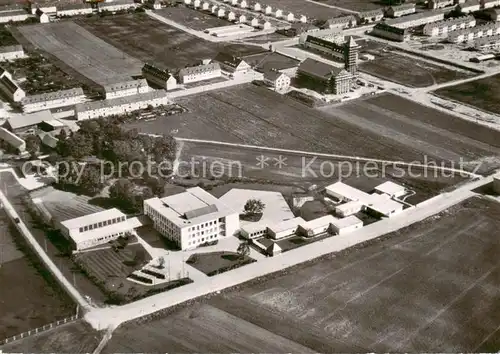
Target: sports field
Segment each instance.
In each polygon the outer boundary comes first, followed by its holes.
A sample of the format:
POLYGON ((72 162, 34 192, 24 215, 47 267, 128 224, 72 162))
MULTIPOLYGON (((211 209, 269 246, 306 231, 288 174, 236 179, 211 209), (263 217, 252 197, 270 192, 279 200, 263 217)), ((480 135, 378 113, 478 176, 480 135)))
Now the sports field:
POLYGON ((74 70, 96 83, 102 85, 129 80, 134 76, 141 75, 142 63, 95 36, 83 28, 71 21, 61 21, 61 22, 39 25, 22 26, 18 28, 19 32, 36 47, 50 54, 74 70))
POLYGON ((208 351, 213 352, 413 352, 496 352, 500 343, 500 310, 498 281, 500 276, 499 244, 496 231, 500 228, 500 206, 497 202, 474 198, 440 214, 368 244, 292 268, 282 273, 198 303, 191 303, 183 309, 152 322, 126 326, 115 331, 104 352, 153 352, 168 348, 173 351, 184 352, 208 351))

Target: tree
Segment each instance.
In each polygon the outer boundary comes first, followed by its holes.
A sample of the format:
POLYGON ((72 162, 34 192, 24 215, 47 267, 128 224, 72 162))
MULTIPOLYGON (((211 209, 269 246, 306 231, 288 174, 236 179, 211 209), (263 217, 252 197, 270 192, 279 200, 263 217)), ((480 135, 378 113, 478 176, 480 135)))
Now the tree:
POLYGON ((175 158, 176 150, 176 140, 171 136, 163 136, 154 140, 153 147, 151 153, 153 154, 154 160, 158 162, 168 160, 172 160, 175 158))
POLYGON ((262 213, 265 207, 265 205, 261 200, 255 199, 249 199, 246 203, 244 207, 244 210, 247 215, 254 215, 262 213))
POLYGON ((78 132, 70 138, 70 142, 67 144, 67 148, 70 156, 71 156, 77 159, 92 155, 93 150, 92 141, 86 136, 78 132))
POLYGON ((250 253, 250 247, 248 243, 249 242, 241 242, 238 247, 237 250, 237 252, 240 256, 242 258, 248 257, 250 253))
POLYGON ((109 192, 110 198, 120 201, 129 202, 130 200, 130 196, 132 195, 133 185, 128 179, 120 178, 122 179, 118 179, 109 189, 109 192))
POLYGON ((153 195, 162 196, 164 192, 164 188, 166 181, 161 178, 159 178, 151 176, 146 176, 145 180, 145 184, 151 189, 153 195))
POLYGON ((161 269, 163 269, 165 264, 165 260, 164 257, 160 257, 158 260, 158 267, 161 269))
POLYGON ((34 135, 31 135, 27 137, 25 141, 26 145, 26 149, 30 154, 33 157, 37 155, 40 149, 40 141, 38 137, 34 135))
POLYGON ((82 188, 87 194, 91 195, 95 195, 101 190, 103 186, 103 182, 101 177, 100 170, 97 166, 93 165, 86 165, 83 170, 79 181, 76 181, 78 186, 82 188))

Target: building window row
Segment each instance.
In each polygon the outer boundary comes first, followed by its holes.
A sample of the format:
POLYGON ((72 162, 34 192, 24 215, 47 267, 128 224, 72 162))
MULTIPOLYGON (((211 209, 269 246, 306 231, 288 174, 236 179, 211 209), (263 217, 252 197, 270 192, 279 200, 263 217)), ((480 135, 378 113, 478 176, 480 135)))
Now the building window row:
POLYGON ((84 226, 79 228, 80 233, 96 229, 110 225, 117 223, 122 222, 126 220, 126 216, 120 216, 122 217, 115 218, 101 222, 96 223, 84 226))

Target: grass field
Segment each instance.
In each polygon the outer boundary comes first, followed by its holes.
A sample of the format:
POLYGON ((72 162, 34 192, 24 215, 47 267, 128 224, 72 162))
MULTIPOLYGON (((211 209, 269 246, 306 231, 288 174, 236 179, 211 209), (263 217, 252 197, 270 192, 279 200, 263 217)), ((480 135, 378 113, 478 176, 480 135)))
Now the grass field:
POLYGON ((219 44, 206 41, 153 19, 144 14, 110 16, 103 18, 88 18, 77 20, 81 25, 97 36, 119 49, 132 56, 145 62, 150 61, 158 63, 172 69, 182 68, 189 64, 194 64, 200 60, 215 57, 219 51, 224 50, 232 54, 242 56, 266 51, 258 46, 250 46, 238 44, 219 44))
POLYGON ((31 253, 23 238, 10 223, 7 217, 2 211, 0 218, 0 225, 3 234, 0 240, 0 244, 2 255, 0 271, 0 287, 1 291, 0 308, 0 340, 51 323, 75 314, 76 306, 38 259, 36 255, 31 253))
POLYGON ((497 114, 500 114, 500 96, 498 95, 500 88, 500 75, 495 75, 486 78, 440 89, 435 92, 437 95, 452 99, 478 108, 487 111, 497 114))
POLYGON ((346 9, 356 11, 363 11, 374 10, 378 9, 383 8, 384 5, 378 0, 314 0, 320 3, 335 6, 346 9))
POLYGON ((190 256, 186 262, 201 272, 209 276, 213 276, 251 263, 256 261, 249 257, 241 257, 236 253, 223 251, 225 252, 196 253, 190 256))
POLYGON ((392 51, 375 50, 369 52, 375 55, 375 60, 362 62, 359 66, 359 70, 371 75, 407 86, 414 87, 427 87, 433 85, 466 78, 474 76, 474 73, 449 69, 432 63, 396 53, 392 51), (412 70, 407 70, 410 66, 412 70))
POLYGON ((496 352, 500 343, 500 310, 498 282, 500 275, 500 261, 497 256, 500 249, 496 231, 500 226, 500 204, 483 199, 474 198, 433 217, 373 242, 297 267, 207 300, 202 305, 194 303, 159 320, 120 328, 115 333, 103 352, 155 352, 167 347, 173 351, 260 352, 307 352, 308 348, 315 352, 496 352), (259 341, 247 337, 259 330, 259 341), (278 339, 284 343, 275 349, 278 339))
MULTIPOLYGON (((341 105, 315 110, 259 86, 248 84, 190 97, 178 99, 178 103, 187 108, 188 113, 148 122, 135 122, 126 126, 148 133, 174 133, 179 137, 204 139, 319 152, 395 160, 424 162, 424 158, 436 161, 459 161, 461 157, 466 161, 474 161, 487 157, 499 156, 500 148, 500 133, 420 105, 394 95, 383 94, 341 105)), ((261 151, 251 157, 255 167, 261 151)), ((239 160, 239 153, 237 158, 231 155, 224 156, 226 160, 239 160)), ((494 166, 498 166, 498 161, 494 160, 494 166)))
POLYGON ((310 20, 316 19, 324 21, 332 18, 341 16, 347 14, 341 10, 327 7, 316 4, 302 0, 287 0, 286 2, 281 0, 269 0, 265 2, 265 4, 273 7, 273 9, 279 9, 283 10, 284 14, 291 12, 295 15, 296 18, 300 17, 300 15, 304 15, 310 20))
POLYGON ((5 352, 16 353, 28 352, 35 353, 92 353, 98 345, 102 337, 102 333, 96 331, 89 325, 81 320, 58 327, 55 329, 8 344, 0 348, 5 352))
POLYGON ((129 80, 134 76, 141 75, 142 62, 129 56, 100 39, 76 24, 69 21, 61 21, 61 22, 42 25, 21 26, 17 30, 36 47, 52 55, 60 61, 74 70, 96 83, 102 85, 129 80))
POLYGON ((169 7, 165 8, 155 11, 155 13, 161 16, 172 20, 189 28, 196 30, 202 31, 209 28, 225 26, 232 25, 232 23, 224 19, 219 18, 205 12, 199 11, 183 6, 178 6, 176 7, 169 7))

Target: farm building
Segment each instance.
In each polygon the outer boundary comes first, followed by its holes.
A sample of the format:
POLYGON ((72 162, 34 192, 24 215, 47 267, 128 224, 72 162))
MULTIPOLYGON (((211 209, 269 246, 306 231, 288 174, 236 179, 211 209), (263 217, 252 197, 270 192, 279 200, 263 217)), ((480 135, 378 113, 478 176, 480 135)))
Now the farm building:
POLYGON ((483 37, 488 37, 498 35, 500 34, 500 23, 497 22, 487 23, 487 24, 459 30, 453 32, 447 37, 447 41, 453 43, 461 43, 471 41, 483 37))
POLYGON ((362 24, 367 23, 371 23, 379 21, 384 17, 384 11, 383 9, 379 9, 377 10, 373 10, 369 11, 361 12, 357 14, 358 20, 358 22, 362 24))
POLYGON ((20 88, 13 80, 11 74, 4 69, 0 68, 0 90, 10 101, 14 102, 18 102, 26 97, 25 91, 20 88))
POLYGON ((116 208, 107 210, 60 222, 57 226, 60 230, 63 236, 67 238, 72 243, 75 250, 79 251, 102 244, 106 243, 119 237, 133 230, 133 228, 126 215, 116 208))
POLYGON ((351 35, 346 41, 342 35, 338 36, 341 41, 333 41, 314 35, 308 35, 304 43, 304 47, 326 54, 344 62, 344 68, 354 76, 357 74, 358 59, 359 53, 359 47, 351 35))
POLYGON ((320 217, 303 223, 299 225, 298 234, 307 237, 312 237, 331 231, 331 225, 338 219, 331 215, 325 215, 327 216, 320 217))
POLYGON ((388 195, 392 198, 398 198, 404 196, 407 192, 405 187, 390 181, 387 181, 375 187, 375 191, 379 193, 388 195))
POLYGON ((405 42, 410 38, 410 34, 407 28, 401 28, 394 26, 392 26, 384 22, 382 22, 375 25, 370 33, 371 35, 383 38, 400 42, 405 42))
POLYGON ((290 77, 281 72, 277 70, 270 70, 264 72, 264 82, 265 82, 270 85, 274 88, 276 92, 285 92, 289 89, 291 81, 290 77))
POLYGON ((355 216, 352 215, 345 218, 335 220, 332 224, 333 231, 337 234, 339 235, 343 235, 354 231, 363 227, 363 223, 360 219, 355 216))
POLYGON ((454 0, 429 0, 428 3, 428 8, 431 9, 440 9, 445 7, 454 5, 455 4, 454 0))
POLYGON ((268 222, 264 221, 261 221, 257 222, 250 222, 240 227, 240 235, 245 238, 248 239, 254 239, 266 236, 267 234, 267 230, 268 222))
POLYGON ((136 80, 132 80, 113 84, 103 86, 102 91, 106 99, 110 99, 144 93, 149 91, 149 87, 147 83, 146 79, 140 79, 136 80))
POLYGON ((353 15, 346 15, 348 16, 343 16, 327 20, 323 26, 323 28, 333 29, 337 28, 342 29, 355 27, 357 23, 356 17, 353 15))
POLYGON ((75 88, 71 89, 63 90, 34 95, 27 96, 22 99, 21 103, 23 111, 28 113, 43 110, 67 106, 76 104, 81 102, 85 99, 85 95, 82 88, 75 88))
POLYGON ((493 9, 488 9, 485 13, 489 18, 490 20, 495 21, 500 21, 500 10, 499 8, 495 8, 493 9))
POLYGON ((20 10, 16 10, 10 11, 0 12, 0 23, 16 22, 20 22, 25 20, 30 16, 25 10, 21 9, 20 10))
POLYGON ((349 202, 335 206, 335 213, 340 216, 342 217, 346 217, 357 213, 363 210, 363 204, 357 201, 349 201, 349 202))
POLYGON ((10 150, 14 151, 19 154, 21 154, 25 153, 26 149, 26 145, 25 141, 10 131, 2 127, 0 127, 0 140, 3 146, 7 145, 10 150))
POLYGON ((168 239, 176 243, 182 250, 194 248, 208 242, 216 241, 227 236, 234 236, 239 228, 239 216, 238 212, 230 209, 216 198, 199 187, 195 187, 188 189, 182 193, 166 197, 161 199, 156 197, 144 201, 144 211, 145 215, 151 218, 155 229, 168 239))
POLYGON ((219 52, 213 60, 214 62, 218 63, 223 71, 231 73, 231 74, 236 75, 248 72, 251 68, 243 59, 224 52, 219 52))
POLYGON ((322 62, 309 58, 308 58, 299 65, 297 73, 297 82, 301 85, 322 93, 343 94, 348 93, 351 87, 352 76, 350 73, 343 69, 331 66, 322 62))
POLYGON ((415 27, 423 25, 430 23, 444 20, 447 10, 440 10, 438 11, 426 12, 422 12, 411 15, 405 16, 398 18, 387 20, 386 23, 391 26, 401 28, 408 28, 415 27))
POLYGON ((282 249, 277 243, 273 242, 269 247, 267 247, 266 251, 267 255, 271 256, 271 257, 282 253, 282 249))
POLYGON ((298 232, 299 225, 306 223, 305 220, 300 217, 296 217, 291 219, 285 220, 275 224, 268 226, 268 235, 274 239, 281 239, 288 236, 294 235, 298 232))
POLYGON ((49 122, 54 120, 54 119, 49 109, 45 111, 41 111, 29 114, 25 114, 8 119, 5 125, 6 128, 15 134, 19 136, 29 135, 33 135, 37 133, 39 129, 40 124, 45 121, 49 122))
POLYGON ((475 27, 477 22, 473 16, 463 16, 465 17, 452 18, 445 20, 427 24, 424 26, 423 31, 424 34, 430 36, 436 36, 445 35, 451 32, 461 29, 475 27))
POLYGON ((138 4, 133 1, 135 0, 114 0, 111 2, 105 2, 99 3, 99 12, 103 11, 114 12, 124 10, 132 9, 138 7, 138 4))
POLYGON ((199 65, 191 67, 187 67, 179 70, 179 74, 178 74, 180 82, 184 84, 189 83, 212 79, 214 78, 221 77, 221 69, 219 63, 209 63, 211 64, 199 65))
POLYGON ((69 16, 67 17, 82 15, 92 14, 93 10, 91 6, 87 4, 83 3, 72 3, 68 4, 59 4, 57 7, 56 17, 62 17, 69 16))
MULTIPOLYGON (((473 41, 473 48, 477 50, 496 50, 500 48, 500 35, 494 35, 492 36, 479 38, 473 41)), ((483 60, 478 60, 481 61, 483 60)))
POLYGON ((90 102, 80 103, 75 106, 75 111, 77 120, 91 119, 113 115, 119 115, 147 108, 149 106, 157 107, 158 106, 167 104, 170 102, 165 91, 161 90, 156 91, 151 91, 130 96, 116 98, 90 102))
POLYGON ((400 17, 406 15, 412 14, 416 12, 415 4, 411 3, 407 3, 409 4, 406 4, 391 6, 387 9, 386 14, 387 17, 391 17, 393 18, 400 17))
POLYGON ((495 7, 500 6, 500 0, 480 0, 480 5, 482 9, 489 9, 495 7))
POLYGON ((480 10, 481 8, 479 1, 480 0, 470 0, 468 1, 467 1, 462 4, 458 4, 456 7, 457 11, 458 11, 465 14, 475 12, 480 10))
POLYGON ((21 45, 12 45, 8 46, 0 46, 0 61, 4 61, 13 60, 20 58, 23 58, 25 55, 23 48, 21 45))
POLYGON ((49 15, 40 9, 38 8, 35 13, 36 16, 40 24, 41 23, 49 23, 50 21, 49 15))
POLYGON ((177 81, 173 74, 172 74, 168 68, 161 67, 157 65, 150 63, 146 63, 142 69, 142 76, 149 82, 163 89, 170 90, 177 88, 177 81))

